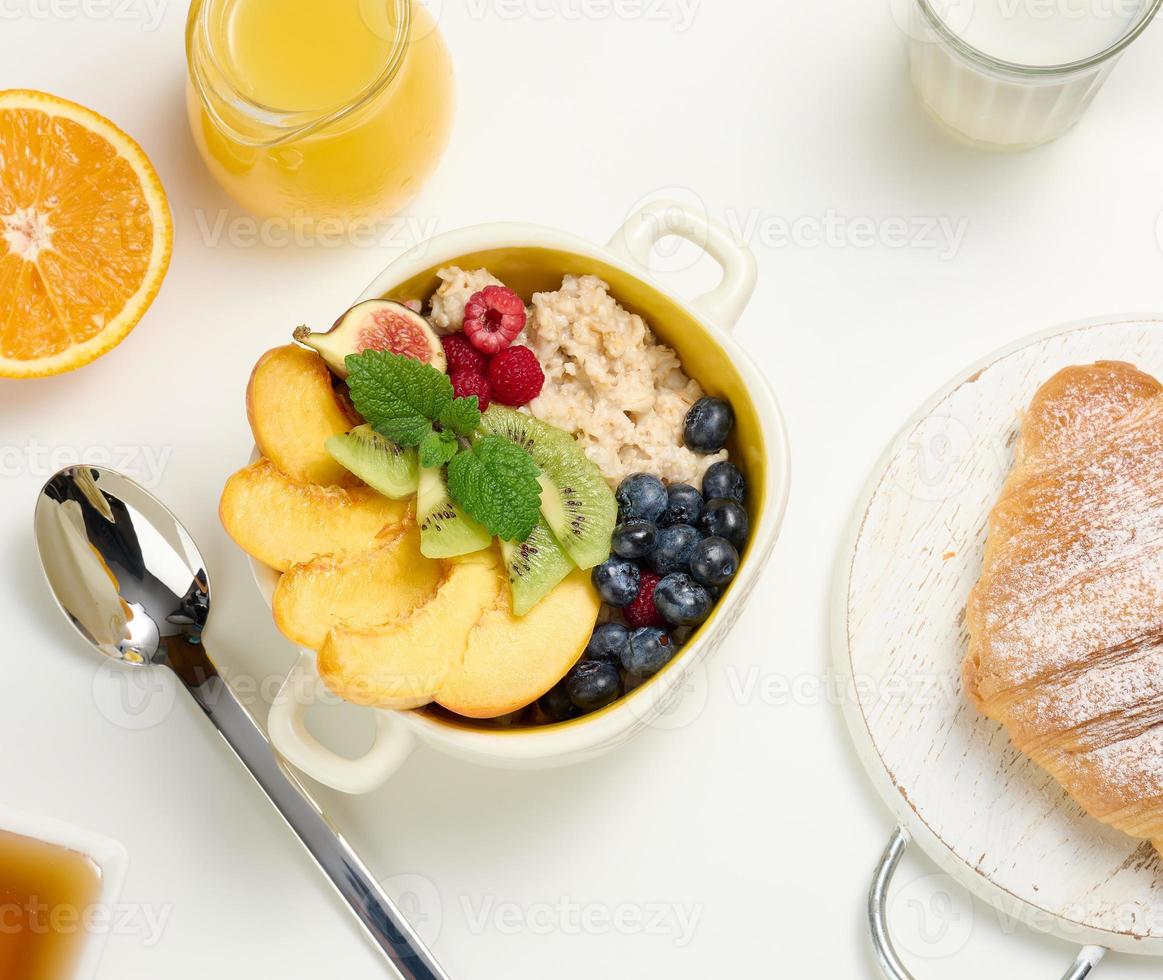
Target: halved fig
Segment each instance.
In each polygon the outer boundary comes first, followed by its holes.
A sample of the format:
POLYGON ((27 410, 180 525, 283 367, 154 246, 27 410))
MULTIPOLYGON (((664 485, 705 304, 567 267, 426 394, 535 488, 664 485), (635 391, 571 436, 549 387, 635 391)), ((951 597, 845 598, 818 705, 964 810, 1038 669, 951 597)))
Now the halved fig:
POLYGON ((294 340, 314 349, 321 355, 333 373, 340 378, 347 378, 345 356, 369 350, 387 351, 408 356, 445 372, 447 364, 442 344, 425 318, 402 303, 384 300, 368 300, 353 307, 338 320, 330 331, 317 334, 304 325, 295 329, 294 340))

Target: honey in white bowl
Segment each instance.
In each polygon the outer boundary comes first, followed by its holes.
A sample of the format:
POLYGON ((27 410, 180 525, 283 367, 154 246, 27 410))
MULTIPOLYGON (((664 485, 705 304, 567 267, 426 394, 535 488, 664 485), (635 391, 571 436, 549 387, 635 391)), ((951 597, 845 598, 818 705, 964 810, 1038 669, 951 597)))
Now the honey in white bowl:
POLYGON ((88 940, 92 909, 99 901, 102 885, 101 870, 90 857, 67 848, 0 830, 0 978, 7 980, 67 980, 73 976, 88 940))

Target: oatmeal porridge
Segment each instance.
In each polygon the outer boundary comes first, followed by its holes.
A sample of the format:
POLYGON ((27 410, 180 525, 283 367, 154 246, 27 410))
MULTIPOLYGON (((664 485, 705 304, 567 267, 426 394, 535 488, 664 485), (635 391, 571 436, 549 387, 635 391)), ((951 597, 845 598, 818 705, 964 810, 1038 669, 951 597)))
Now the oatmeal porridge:
MULTIPOLYGON (((608 285, 596 276, 565 276, 559 290, 535 294, 526 329, 516 341, 532 348, 546 373, 546 387, 527 409, 537 418, 572 434, 613 485, 632 473, 647 470, 670 482, 697 484, 711 465, 727 458, 726 450, 709 456, 692 452, 681 443, 684 416, 704 394, 700 385, 686 375, 674 350, 658 342, 643 318, 624 310, 610 294, 608 285)), ((431 299, 430 322, 444 336, 462 329, 467 300, 485 287, 504 284, 485 269, 467 271, 454 266, 438 270, 441 284, 431 299)))
POLYGON ((727 458, 726 450, 712 455, 698 455, 681 444, 684 417, 704 393, 700 385, 686 375, 674 350, 658 342, 642 317, 625 311, 611 295, 607 284, 595 276, 566 276, 559 291, 534 294, 532 315, 526 329, 526 340, 544 367, 548 384, 529 408, 535 417, 574 434, 589 456, 613 484, 634 472, 649 471, 669 482, 698 484, 708 467, 727 458))

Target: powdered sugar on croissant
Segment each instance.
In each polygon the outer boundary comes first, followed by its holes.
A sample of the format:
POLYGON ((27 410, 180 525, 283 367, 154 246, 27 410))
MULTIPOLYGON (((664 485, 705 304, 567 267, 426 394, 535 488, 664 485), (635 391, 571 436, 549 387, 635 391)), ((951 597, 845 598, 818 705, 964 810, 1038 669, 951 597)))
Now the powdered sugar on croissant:
POLYGON ((963 668, 967 694, 984 714, 1004 724, 1016 746, 1052 774, 1089 814, 1131 835, 1152 840, 1163 850, 1163 387, 1153 378, 1119 361, 1063 369, 1040 388, 1024 418, 1015 465, 990 516, 982 577, 972 591, 966 613, 971 645, 963 668))

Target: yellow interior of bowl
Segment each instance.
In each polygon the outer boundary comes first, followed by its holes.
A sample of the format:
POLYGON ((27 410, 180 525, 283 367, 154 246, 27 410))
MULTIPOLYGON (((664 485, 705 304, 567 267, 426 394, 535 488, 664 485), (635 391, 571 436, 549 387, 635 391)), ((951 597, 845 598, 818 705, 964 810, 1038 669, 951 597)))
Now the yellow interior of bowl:
MULTIPOLYGON (((746 477, 748 486, 747 510, 754 530, 767 505, 767 448, 759 415, 744 381, 727 353, 705 328, 679 304, 639 278, 599 259, 566 251, 537 247, 518 246, 477 251, 443 261, 398 284, 382 297, 400 302, 431 297, 440 284, 437 271, 453 264, 467 270, 485 268, 529 302, 534 292, 558 290, 565 275, 596 275, 609 284, 612 296, 626 309, 641 316, 659 339, 677 351, 687 374, 699 382, 707 393, 729 400, 735 412, 736 425, 728 445, 730 456, 746 477)), ((558 725, 506 729, 489 722, 479 723, 441 711, 431 713, 445 722, 478 730, 527 732, 583 724, 623 704, 649 686, 648 682, 604 709, 558 725)), ((687 646, 712 626, 722 604, 721 600, 709 619, 688 642, 687 646)), ((682 658, 681 653, 663 671, 673 668, 682 658)), ((741 571, 751 556, 745 550, 741 571)))

